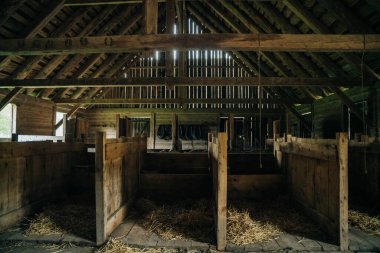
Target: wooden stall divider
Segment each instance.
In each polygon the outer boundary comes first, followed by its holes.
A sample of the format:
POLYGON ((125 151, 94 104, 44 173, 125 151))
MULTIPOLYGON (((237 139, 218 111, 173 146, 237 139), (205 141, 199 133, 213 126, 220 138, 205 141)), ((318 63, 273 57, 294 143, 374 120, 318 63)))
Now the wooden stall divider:
POLYGON ((297 138, 288 135, 286 143, 282 140, 277 140, 279 149, 282 153, 282 165, 286 172, 293 201, 313 219, 324 228, 329 235, 338 241, 342 251, 348 250, 348 140, 347 133, 338 133, 336 139, 332 140, 309 139, 297 138))
POLYGON ((139 173, 142 162, 144 152, 146 152, 146 137, 125 137, 114 139, 106 140, 105 132, 98 132, 96 138, 95 169, 96 215, 96 241, 97 245, 103 244, 118 225, 120 225, 126 216, 129 209, 136 197, 139 186, 139 173))
POLYGON ((86 150, 86 146, 82 143, 54 143, 50 141, 37 141, 35 142, 6 142, 0 143, 0 231, 15 225, 24 219, 24 217, 31 215, 49 201, 58 199, 65 194, 72 184, 70 173, 72 173, 73 166, 87 161, 86 150))
POLYGON ((213 186, 213 195, 215 204, 214 209, 214 217, 216 225, 217 250, 224 250, 226 247, 227 223, 227 149, 228 133, 218 133, 218 137, 213 137, 210 133, 208 136, 208 152, 210 165, 210 169, 212 174, 213 186))

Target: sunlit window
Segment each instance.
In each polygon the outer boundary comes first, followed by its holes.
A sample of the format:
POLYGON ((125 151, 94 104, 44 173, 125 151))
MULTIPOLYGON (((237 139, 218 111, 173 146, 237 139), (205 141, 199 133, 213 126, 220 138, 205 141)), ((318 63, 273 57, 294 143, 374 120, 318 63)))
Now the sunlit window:
MULTIPOLYGON (((56 129, 55 136, 63 136, 64 134, 63 128, 63 124, 62 123, 59 127, 59 128, 56 129)), ((66 114, 61 112, 56 112, 56 124, 60 122, 62 119, 63 121, 63 116, 66 114)))
POLYGON ((0 110, 0 138, 3 139, 11 139, 12 135, 15 131, 16 110, 16 106, 12 104, 8 104, 1 112, 0 110))

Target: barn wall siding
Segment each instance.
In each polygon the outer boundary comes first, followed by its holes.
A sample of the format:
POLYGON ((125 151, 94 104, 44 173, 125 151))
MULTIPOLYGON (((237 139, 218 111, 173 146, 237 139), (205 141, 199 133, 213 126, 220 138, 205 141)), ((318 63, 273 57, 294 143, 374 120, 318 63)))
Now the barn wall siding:
MULTIPOLYGON (((314 110, 314 114, 312 122, 315 138, 335 138, 335 133, 341 131, 347 131, 347 124, 344 120, 344 105, 336 95, 333 95, 317 100, 313 104, 314 110)), ((368 100, 369 112, 369 117, 373 119, 374 126, 368 134, 372 136, 380 136, 380 88, 366 88, 356 87, 345 92, 348 97, 354 102, 359 102, 364 100, 368 100)), ((296 108, 302 114, 310 111, 311 105, 304 105, 296 108)), ((296 125, 300 122, 289 112, 289 125, 296 125)), ((297 135, 297 133, 292 133, 293 135, 297 135)))
MULTIPOLYGON (((12 103, 17 106, 16 119, 16 133, 22 135, 54 135, 55 133, 54 129, 55 121, 55 104, 51 101, 44 100, 37 98, 20 94, 16 98, 12 103)), ((0 100, 6 95, 0 94, 0 100)))

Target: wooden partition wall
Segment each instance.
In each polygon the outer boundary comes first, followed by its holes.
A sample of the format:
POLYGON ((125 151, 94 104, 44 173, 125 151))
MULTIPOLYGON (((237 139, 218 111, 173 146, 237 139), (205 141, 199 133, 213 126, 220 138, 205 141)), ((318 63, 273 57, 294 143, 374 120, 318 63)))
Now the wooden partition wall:
POLYGON ((120 224, 126 216, 129 208, 136 196, 139 185, 139 173, 143 161, 143 157, 146 152, 146 137, 137 137, 113 139, 106 140, 106 136, 105 132, 98 132, 96 138, 95 169, 96 208, 96 240, 98 245, 104 243, 113 230, 120 224))
POLYGON ((290 189, 293 201, 297 204, 312 218, 323 227, 326 232, 340 243, 341 250, 348 250, 348 142, 347 133, 338 133, 336 140, 301 139, 288 136, 287 140, 277 145, 282 154, 282 165, 287 175, 288 185, 290 189))
POLYGON ((72 170, 72 166, 77 164, 86 159, 86 149, 85 145, 78 143, 26 142, 6 142, 0 144, 0 231, 16 224, 24 219, 24 217, 32 214, 48 201, 55 200, 63 195, 69 189, 72 170))
POLYGON ((228 138, 227 133, 218 133, 217 136, 209 133, 208 138, 208 146, 209 164, 212 175, 212 188, 214 200, 214 215, 216 231, 217 245, 217 250, 224 250, 226 246, 227 224, 227 142, 228 138))

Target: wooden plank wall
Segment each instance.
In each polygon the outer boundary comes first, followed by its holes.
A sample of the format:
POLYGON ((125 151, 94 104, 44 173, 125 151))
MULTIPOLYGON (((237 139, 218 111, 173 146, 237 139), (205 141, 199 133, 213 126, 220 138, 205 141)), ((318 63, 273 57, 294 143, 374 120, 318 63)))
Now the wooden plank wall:
POLYGON ((326 232, 340 244, 341 250, 348 250, 348 144, 347 133, 339 133, 336 140, 324 140, 293 138, 288 135, 287 142, 279 143, 280 149, 282 153, 282 165, 286 172, 288 184, 294 202, 299 206, 312 218, 318 223, 322 225, 326 232))
POLYGON ((209 161, 210 169, 212 173, 213 190, 214 202, 215 203, 214 210, 217 244, 217 250, 224 250, 226 246, 227 222, 227 143, 228 137, 227 133, 220 133, 219 132, 217 136, 213 136, 213 134, 209 133, 208 140, 208 149, 209 161))
POLYGON ((0 143, 0 231, 18 223, 26 216, 30 215, 47 201, 57 199, 65 191, 69 188, 71 177, 71 167, 79 162, 86 157, 86 147, 82 144, 76 144, 45 142, 25 142, 21 143, 13 142, 0 143))
POLYGON ((17 106, 16 119, 16 133, 22 135, 55 135, 55 115, 56 111, 55 107, 53 103, 40 102, 26 101, 26 102, 17 106))
POLYGON ((96 240, 98 245, 104 243, 113 230, 121 223, 126 216, 129 208, 136 196, 139 185, 140 166, 142 166, 143 157, 146 150, 146 138, 138 137, 113 139, 107 140, 105 132, 98 132, 96 139, 95 168, 96 217, 96 240))

